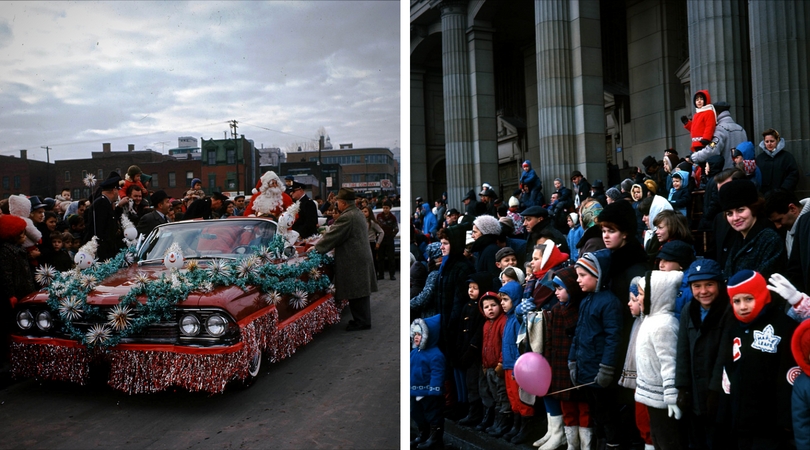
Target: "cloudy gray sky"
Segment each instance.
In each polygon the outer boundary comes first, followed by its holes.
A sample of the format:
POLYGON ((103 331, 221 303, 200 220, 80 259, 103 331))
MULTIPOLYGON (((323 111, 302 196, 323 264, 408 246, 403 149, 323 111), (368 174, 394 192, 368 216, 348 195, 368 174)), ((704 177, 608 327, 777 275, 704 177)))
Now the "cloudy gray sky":
POLYGON ((351 142, 356 147, 395 147, 400 141, 400 4, 394 1, 234 2, 3 2, 0 12, 0 155, 19 155, 19 149, 28 149, 29 157, 45 161, 45 145, 51 146, 51 160, 88 158, 91 151, 101 151, 103 142, 110 142, 114 151, 125 151, 128 144, 159 151, 176 147, 179 135, 221 139, 231 119, 239 121, 239 133, 254 141, 257 147, 284 147, 316 138, 319 127, 324 127, 334 144, 351 142))

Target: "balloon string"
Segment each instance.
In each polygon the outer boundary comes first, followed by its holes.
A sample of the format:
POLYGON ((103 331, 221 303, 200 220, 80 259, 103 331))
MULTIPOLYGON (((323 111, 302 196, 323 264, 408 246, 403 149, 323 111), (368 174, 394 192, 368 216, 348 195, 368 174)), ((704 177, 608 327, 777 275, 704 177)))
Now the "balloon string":
POLYGON ((571 390, 577 389, 584 386, 588 386, 596 383, 596 381, 595 381, 588 383, 579 385, 569 388, 545 394, 547 396, 571 390))

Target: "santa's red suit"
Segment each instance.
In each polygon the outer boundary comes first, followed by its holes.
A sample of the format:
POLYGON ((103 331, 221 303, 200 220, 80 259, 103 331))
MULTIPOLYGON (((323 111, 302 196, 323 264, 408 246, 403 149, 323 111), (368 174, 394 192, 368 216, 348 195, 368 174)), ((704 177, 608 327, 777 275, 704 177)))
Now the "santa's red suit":
POLYGON ((290 196, 283 191, 283 184, 278 176, 273 171, 267 171, 258 182, 251 198, 243 214, 245 216, 266 216, 271 215, 277 219, 293 202, 290 196))

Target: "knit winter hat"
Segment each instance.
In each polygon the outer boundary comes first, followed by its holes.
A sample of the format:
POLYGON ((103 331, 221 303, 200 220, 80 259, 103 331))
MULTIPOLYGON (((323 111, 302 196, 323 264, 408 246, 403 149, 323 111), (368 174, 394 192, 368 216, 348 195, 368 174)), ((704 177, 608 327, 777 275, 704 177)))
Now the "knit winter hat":
POLYGON ((586 253, 579 258, 575 264, 576 267, 580 267, 590 274, 598 279, 601 271, 599 263, 596 257, 593 253, 589 252, 590 253, 586 253))
POLYGON ((191 187, 193 188, 195 184, 199 183, 202 184, 200 179, 198 178, 193 178, 191 182, 191 187))
POLYGON ((26 227, 26 221, 15 215, 9 214, 5 214, 0 217, 0 240, 7 241, 15 240, 22 234, 26 227))
POLYGON ((610 187, 606 192, 606 196, 614 201, 617 201, 622 199, 622 195, 620 190, 614 187, 610 187))
POLYGON ((595 225, 597 217, 599 216, 602 211, 602 205, 598 202, 594 201, 586 206, 581 208, 580 212, 581 214, 581 222, 582 226, 586 229, 590 228, 595 225))
POLYGON ((722 210, 726 211, 753 204, 758 200, 758 193, 755 185, 750 180, 744 179, 736 179, 728 182, 721 187, 719 191, 719 198, 722 210))
POLYGON ((500 223, 497 218, 490 215, 483 215, 476 218, 473 223, 483 235, 499 235, 501 232, 501 227, 500 223))
POLYGON ((515 196, 511 196, 508 201, 508 206, 511 207, 515 207, 519 206, 519 201, 515 196))
POLYGON ((736 310, 734 313, 738 320, 744 323, 749 323, 756 319, 765 305, 771 302, 771 296, 767 287, 767 283, 763 276, 759 273, 751 270, 743 270, 738 272, 729 279, 727 290, 733 307, 733 296, 744 293, 753 295, 755 299, 754 307, 751 313, 744 317, 738 316, 736 310))

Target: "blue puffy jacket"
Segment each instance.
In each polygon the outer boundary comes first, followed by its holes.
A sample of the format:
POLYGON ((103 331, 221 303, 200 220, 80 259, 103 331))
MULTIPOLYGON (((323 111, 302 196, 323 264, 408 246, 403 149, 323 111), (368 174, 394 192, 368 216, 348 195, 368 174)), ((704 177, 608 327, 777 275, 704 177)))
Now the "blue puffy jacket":
POLYGON ((410 370, 411 396, 443 395, 443 391, 446 363, 445 358, 438 346, 441 315, 436 315, 425 319, 417 318, 411 328, 411 339, 417 329, 422 335, 422 341, 418 347, 412 349, 410 356, 410 370))
POLYGON ((436 217, 432 212, 428 203, 424 203, 422 206, 423 213, 424 213, 422 225, 422 234, 433 236, 437 230, 438 226, 438 221, 436 217))
POLYGON ((522 288, 520 284, 515 281, 510 281, 501 287, 499 291, 509 296, 512 300, 512 307, 506 314, 507 320, 504 328, 504 332, 502 342, 502 359, 503 369, 513 369, 517 358, 520 356, 517 345, 517 337, 520 327, 520 322, 517 317, 515 312, 517 307, 520 303, 522 294, 522 288))

